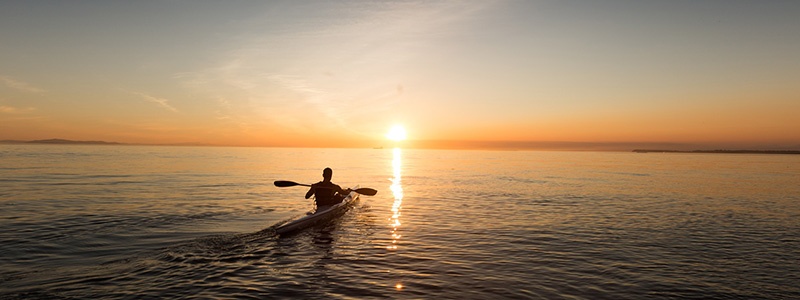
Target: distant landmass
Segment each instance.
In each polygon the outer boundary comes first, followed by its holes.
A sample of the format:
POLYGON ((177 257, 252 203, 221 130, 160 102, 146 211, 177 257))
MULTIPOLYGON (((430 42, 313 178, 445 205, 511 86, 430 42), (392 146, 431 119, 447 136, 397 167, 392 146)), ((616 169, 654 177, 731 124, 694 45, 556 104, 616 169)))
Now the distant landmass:
MULTIPOLYGON (((776 145, 766 146, 761 150, 691 150, 705 147, 701 145, 696 145, 673 143, 627 143, 623 142, 611 143, 589 142, 538 142, 512 141, 508 142, 498 141, 454 141, 432 140, 418 140, 416 141, 408 141, 403 148, 416 149, 477 149, 514 150, 557 151, 631 151, 637 153, 703 153, 726 154, 800 154, 800 150, 786 150, 790 149, 800 149, 800 145, 780 146, 776 145)), ((195 142, 151 143, 126 143, 103 141, 84 141, 55 138, 50 139, 32 140, 0 140, 0 144, 28 144, 61 145, 131 145, 154 146, 226 146, 224 145, 195 142)), ((384 149, 384 146, 374 146, 373 149, 384 149)))
POLYGON ((9 144, 72 144, 95 145, 124 145, 121 143, 116 142, 96 141, 78 141, 62 139, 45 139, 43 140, 22 141, 18 140, 4 140, 0 141, 0 143, 9 144))
POLYGON ((636 149, 632 152, 641 153, 702 153, 725 154, 800 154, 800 151, 788 150, 693 150, 689 151, 675 150, 658 150, 640 149, 636 149))
POLYGON ((19 140, 0 140, 0 144, 40 144, 63 145, 136 145, 159 146, 216 146, 218 145, 203 143, 192 142, 180 143, 158 144, 152 144, 124 143, 104 141, 81 141, 53 138, 55 139, 29 140, 31 141, 19 140))

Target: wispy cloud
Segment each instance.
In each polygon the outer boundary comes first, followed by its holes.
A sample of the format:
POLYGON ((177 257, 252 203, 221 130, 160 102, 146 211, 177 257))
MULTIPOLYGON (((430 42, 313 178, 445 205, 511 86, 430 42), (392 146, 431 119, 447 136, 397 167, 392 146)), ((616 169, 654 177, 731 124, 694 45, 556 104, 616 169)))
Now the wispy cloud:
POLYGON ((20 91, 32 93, 42 93, 46 92, 45 90, 34 86, 28 83, 6 76, 0 76, 0 83, 10 88, 20 91))
POLYGON ((9 106, 0 105, 0 113, 13 114, 22 114, 34 111, 36 109, 32 107, 21 108, 9 106))
POLYGON ((188 88, 211 97, 226 99, 218 103, 220 119, 265 120, 299 131, 318 130, 320 126, 354 130, 367 117, 382 115, 397 107, 400 98, 409 88, 404 81, 411 76, 407 73, 409 62, 414 62, 414 58, 429 52, 429 44, 459 28, 458 23, 469 18, 488 6, 487 1, 473 2, 410 3, 380 2, 358 5, 335 3, 314 8, 314 18, 287 18, 295 15, 304 16, 305 5, 287 7, 298 11, 270 10, 252 21, 251 31, 240 34, 212 67, 175 74, 175 78, 188 88), (313 118, 302 118, 311 114, 313 118))
POLYGON ((179 112, 176 108, 169 104, 169 100, 162 98, 155 97, 150 95, 138 92, 133 93, 139 96, 143 99, 148 102, 154 103, 163 108, 174 112, 179 112))

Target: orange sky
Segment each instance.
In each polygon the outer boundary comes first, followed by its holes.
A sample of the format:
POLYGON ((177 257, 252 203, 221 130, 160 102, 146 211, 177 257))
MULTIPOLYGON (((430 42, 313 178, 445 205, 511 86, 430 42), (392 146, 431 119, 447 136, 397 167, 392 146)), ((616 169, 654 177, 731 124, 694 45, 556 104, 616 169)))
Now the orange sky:
POLYGON ((568 3, 561 1, 462 1, 429 3, 337 2, 202 4, 180 1, 145 3, 46 3, 22 1, 3 5, 0 15, 0 140, 30 140, 56 138, 154 144, 188 143, 247 146, 324 147, 373 147, 394 145, 384 135, 396 123, 406 127, 409 137, 404 146, 435 147, 529 147, 596 148, 598 144, 622 150, 636 145, 701 147, 800 148, 800 83, 799 3, 790 1, 761 2, 725 1, 633 3, 626 1, 600 1, 568 3))

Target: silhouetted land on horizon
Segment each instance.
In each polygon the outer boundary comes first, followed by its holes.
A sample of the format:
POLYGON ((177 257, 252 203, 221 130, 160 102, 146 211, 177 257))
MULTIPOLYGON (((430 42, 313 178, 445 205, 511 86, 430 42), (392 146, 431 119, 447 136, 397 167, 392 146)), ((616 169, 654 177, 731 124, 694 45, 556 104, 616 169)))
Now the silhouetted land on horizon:
POLYGON ((700 153, 723 154, 800 154, 800 151, 788 150, 693 150, 689 151, 675 150, 656 150, 640 149, 636 149, 632 152, 639 153, 700 153))
POLYGON ((157 146, 215 146, 215 145, 200 143, 183 143, 161 144, 149 144, 127 143, 114 142, 102 141, 79 141, 63 139, 44 139, 42 140, 33 140, 29 141, 19 140, 0 140, 0 144, 40 144, 63 145, 134 145, 157 146))
POLYGON ((11 144, 72 144, 95 145, 123 145, 125 144, 116 142, 96 141, 78 141, 62 139, 45 139, 43 140, 22 141, 20 140, 4 140, 0 141, 0 143, 11 144))
MULTIPOLYGON (((506 150, 513 151, 520 150, 543 151, 601 151, 647 153, 701 153, 724 154, 800 154, 800 150, 785 150, 788 149, 799 149, 800 145, 766 146, 761 150, 689 150, 705 147, 701 145, 697 145, 674 143, 650 143, 616 142, 607 143, 597 142, 557 142, 513 141, 509 142, 495 141, 459 141, 437 140, 418 140, 416 141, 409 141, 401 148, 416 149, 443 149, 464 150, 473 149, 496 150, 506 150)), ((207 146, 224 147, 224 145, 193 142, 175 143, 161 143, 157 144, 143 143, 126 143, 102 141, 82 141, 54 138, 52 139, 30 140, 0 140, 0 144, 28 144, 61 145, 122 145, 145 146, 207 146)), ((385 149, 381 146, 367 148, 380 149, 385 149)))

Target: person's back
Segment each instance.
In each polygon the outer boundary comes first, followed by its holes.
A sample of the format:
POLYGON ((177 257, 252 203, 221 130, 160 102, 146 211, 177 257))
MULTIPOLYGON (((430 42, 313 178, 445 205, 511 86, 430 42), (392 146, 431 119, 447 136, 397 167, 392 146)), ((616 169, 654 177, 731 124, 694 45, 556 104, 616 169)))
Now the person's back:
POLYGON ((321 181, 313 185, 312 184, 312 188, 316 189, 315 193, 315 199, 317 206, 326 206, 335 204, 340 202, 344 198, 336 194, 343 189, 339 186, 330 182, 321 181))
POLYGON ((333 205, 342 201, 349 190, 344 190, 338 185, 331 182, 332 176, 332 169, 326 167, 323 171, 323 181, 313 184, 307 193, 305 197, 307 199, 314 195, 317 207, 333 205))

